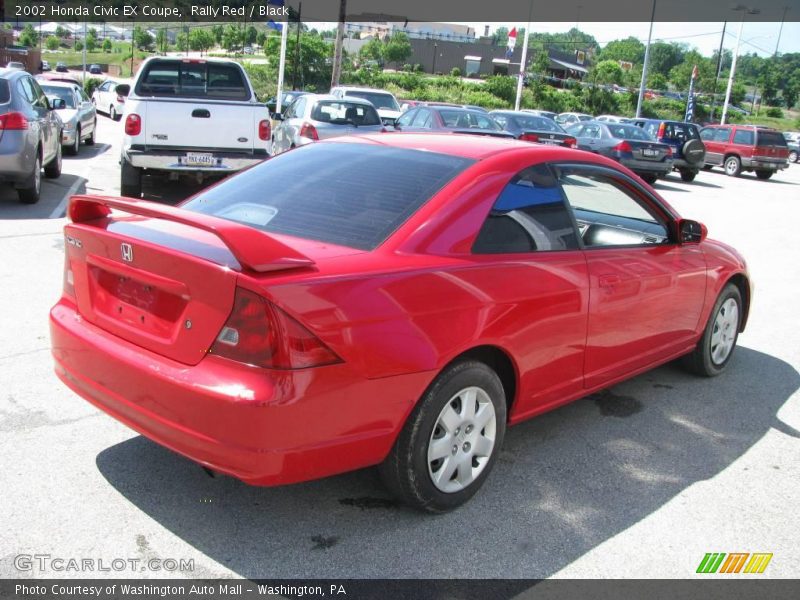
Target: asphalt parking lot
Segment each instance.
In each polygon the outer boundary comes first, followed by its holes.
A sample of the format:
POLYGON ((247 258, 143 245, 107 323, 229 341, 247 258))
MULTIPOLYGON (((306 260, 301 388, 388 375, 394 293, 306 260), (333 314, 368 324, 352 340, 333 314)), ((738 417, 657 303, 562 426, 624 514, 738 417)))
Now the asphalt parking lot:
MULTIPOLYGON (((800 572, 800 525, 795 514, 800 502, 800 342, 800 314, 795 303, 800 272, 800 164, 764 182, 749 174, 730 179, 719 170, 703 172, 690 184, 673 175, 655 186, 683 215, 706 222, 711 236, 733 244, 747 257, 756 287, 750 321, 727 373, 715 379, 698 379, 670 364, 509 430, 497 467, 481 492, 466 507, 444 516, 424 516, 395 504, 370 470, 283 488, 253 488, 228 478, 209 478, 197 465, 160 447, 99 412, 62 385, 51 370, 47 313, 62 289, 64 203, 71 193, 119 194, 118 156, 122 125, 100 115, 96 146, 64 160, 64 174, 57 180, 44 180, 42 202, 33 206, 19 205, 14 190, 0 187, 0 332, 0 433, 0 516, 0 577, 186 576, 191 577, 405 577, 522 578, 567 577, 690 578, 706 552, 767 552, 775 555, 762 577, 797 577, 800 572), (15 564, 17 555, 46 555, 67 560, 160 559, 193 560, 193 568, 178 572, 125 570, 61 571, 34 562, 32 571, 20 571, 15 564)), ((181 183, 146 185, 145 198, 174 203, 194 191, 181 183)))

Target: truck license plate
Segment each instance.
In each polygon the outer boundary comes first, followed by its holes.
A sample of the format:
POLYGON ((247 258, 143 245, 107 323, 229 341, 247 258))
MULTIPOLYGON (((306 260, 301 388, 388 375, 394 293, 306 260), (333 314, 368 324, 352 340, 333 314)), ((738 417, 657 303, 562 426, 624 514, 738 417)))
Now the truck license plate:
POLYGON ((213 154, 209 153, 199 153, 187 152, 185 159, 185 164, 192 166, 217 166, 217 161, 213 154))

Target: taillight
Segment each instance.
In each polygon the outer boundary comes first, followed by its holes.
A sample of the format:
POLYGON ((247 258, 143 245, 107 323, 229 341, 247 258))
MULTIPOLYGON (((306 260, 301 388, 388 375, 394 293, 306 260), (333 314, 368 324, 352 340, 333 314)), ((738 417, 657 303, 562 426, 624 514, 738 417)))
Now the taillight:
POLYGON ((539 140, 539 136, 533 133, 524 133, 520 135, 519 139, 523 141, 536 142, 540 141, 539 140))
POLYGON ((340 362, 341 359, 328 348, 311 332, 287 314, 254 292, 241 288, 237 288, 232 312, 210 350, 210 353, 243 363, 269 368, 284 369, 295 369, 313 367, 340 362))
POLYGON ((125 135, 136 136, 141 133, 141 128, 142 122, 141 118, 138 114, 132 113, 127 116, 125 122, 125 135))
POLYGON ((573 148, 577 147, 577 141, 575 138, 569 137, 564 139, 563 143, 565 147, 573 148))
POLYGON ((0 130, 23 130, 28 129, 29 125, 27 118, 22 113, 16 112, 10 112, 0 116, 0 130))
POLYGON ((259 139, 265 141, 270 139, 271 135, 271 124, 269 120, 260 120, 258 130, 259 139))
POLYGON ((663 139, 666 133, 666 124, 662 122, 661 124, 660 122, 659 128, 657 134, 657 139, 661 140, 662 139, 663 139))
POLYGON ((312 125, 310 123, 304 122, 300 130, 300 136, 309 138, 315 141, 319 141, 319 137, 316 128, 312 125))
POLYGON ((632 153, 632 148, 628 141, 623 141, 618 144, 611 149, 619 152, 628 153, 632 153))
POLYGON ((666 156, 668 157, 672 157, 673 155, 673 149, 671 146, 667 146, 666 151, 666 156))

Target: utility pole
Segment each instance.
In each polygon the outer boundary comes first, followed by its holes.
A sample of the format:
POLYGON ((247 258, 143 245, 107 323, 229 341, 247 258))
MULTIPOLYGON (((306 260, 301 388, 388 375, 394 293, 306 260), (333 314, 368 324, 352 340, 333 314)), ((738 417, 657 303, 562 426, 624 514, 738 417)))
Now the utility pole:
POLYGON ((644 58, 642 76, 640 86, 639 95, 637 100, 636 117, 640 117, 645 90, 647 77, 647 73, 652 34, 654 18, 656 9, 656 4, 657 0, 653 0, 652 10, 647 44, 644 58))
POLYGON ((82 57, 83 65, 82 82, 82 86, 85 90, 86 76, 86 56, 87 28, 87 24, 84 19, 83 26, 83 36, 82 57))
POLYGON ((724 22, 718 55, 718 62, 712 95, 712 102, 710 118, 713 123, 715 109, 717 85, 718 85, 718 80, 721 74, 723 62, 723 50, 727 21, 724 22))
POLYGON ((338 86, 341 73, 342 51, 346 15, 346 0, 340 0, 338 27, 337 28, 331 84, 331 88, 338 86))
POLYGON ((520 111, 521 98, 526 68, 528 44, 529 40, 530 20, 526 25, 526 27, 523 39, 523 45, 521 53, 520 70, 519 69, 514 111, 520 111))
POLYGON ((299 66, 300 54, 300 42, 301 24, 302 6, 302 2, 300 2, 298 7, 297 20, 296 27, 297 25, 296 40, 292 78, 292 89, 297 90, 296 82, 296 78, 299 66))
POLYGON ((753 9, 748 9, 744 7, 733 9, 736 10, 742 10, 742 17, 738 34, 735 49, 732 58, 732 63, 727 86, 725 99, 720 124, 725 124, 735 75, 735 72, 745 18, 748 13, 755 14, 757 11, 753 9))
POLYGON ((279 64, 278 79, 276 97, 276 105, 275 112, 278 113, 282 112, 282 96, 284 79, 284 75, 286 59, 286 48, 288 32, 288 20, 282 24, 281 33, 280 55, 279 64))

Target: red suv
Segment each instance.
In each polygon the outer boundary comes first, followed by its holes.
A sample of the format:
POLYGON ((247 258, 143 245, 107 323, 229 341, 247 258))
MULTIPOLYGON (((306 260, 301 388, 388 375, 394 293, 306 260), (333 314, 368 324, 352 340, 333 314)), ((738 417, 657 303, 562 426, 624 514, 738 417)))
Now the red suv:
POLYGON ((728 176, 739 176, 742 171, 754 171, 759 179, 768 179, 778 170, 788 168, 788 146, 782 134, 774 129, 740 125, 713 125, 702 129, 700 135, 706 147, 704 168, 709 169, 715 166, 723 166, 728 176))

